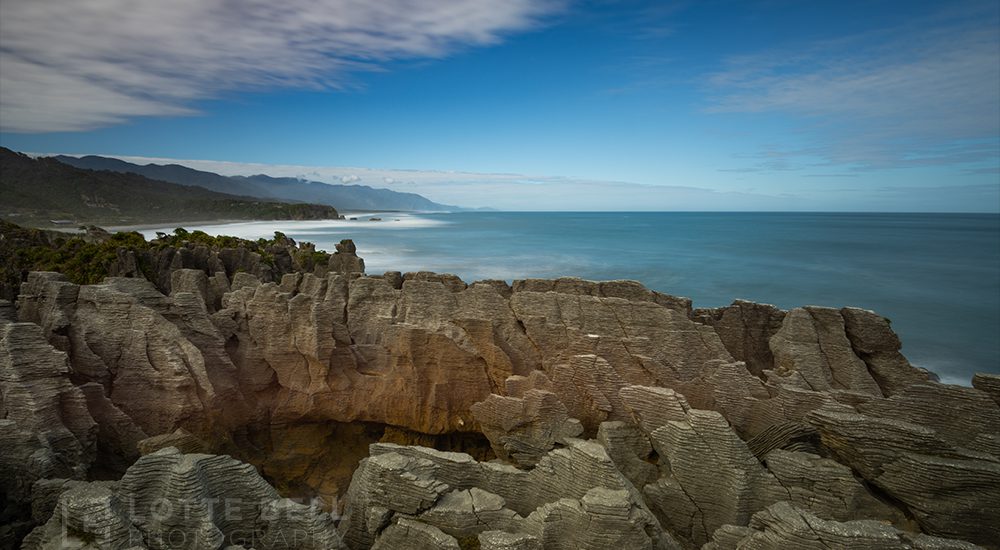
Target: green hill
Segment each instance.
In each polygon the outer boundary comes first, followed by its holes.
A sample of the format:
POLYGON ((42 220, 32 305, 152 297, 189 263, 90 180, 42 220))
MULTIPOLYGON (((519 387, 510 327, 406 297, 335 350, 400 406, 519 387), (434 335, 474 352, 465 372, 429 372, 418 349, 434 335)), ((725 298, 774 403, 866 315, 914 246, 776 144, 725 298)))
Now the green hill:
POLYGON ((49 158, 34 158, 0 147, 0 216, 24 225, 49 226, 56 220, 77 224, 91 223, 109 225, 141 224, 180 221, 274 219, 329 219, 339 217, 336 209, 330 206, 304 203, 288 203, 265 199, 214 192, 201 187, 182 185, 149 179, 138 174, 80 169, 49 158))

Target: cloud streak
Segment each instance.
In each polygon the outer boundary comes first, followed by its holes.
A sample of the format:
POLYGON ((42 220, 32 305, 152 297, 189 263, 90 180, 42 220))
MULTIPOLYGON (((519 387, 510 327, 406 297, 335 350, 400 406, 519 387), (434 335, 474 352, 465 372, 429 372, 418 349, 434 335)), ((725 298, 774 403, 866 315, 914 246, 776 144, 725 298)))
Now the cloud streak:
POLYGON ((442 57, 461 47, 497 44, 505 34, 530 29, 562 7, 562 0, 513 0, 499 3, 488 0, 322 0, 169 0, 76 0, 67 3, 48 0, 5 0, 0 6, 0 124, 5 132, 82 131, 123 122, 132 117, 193 114, 192 102, 233 90, 288 88, 331 89, 349 86, 351 72, 375 69, 391 60, 442 57))
POLYGON ((1000 63, 996 62, 1000 44, 1000 17, 995 3, 983 3, 961 10, 943 13, 901 27, 809 45, 790 55, 786 51, 730 58, 727 68, 708 78, 710 101, 707 111, 715 113, 781 113, 800 117, 802 135, 814 143, 789 152, 784 156, 815 164, 850 165, 857 169, 869 169, 996 162, 1000 135, 1000 63))

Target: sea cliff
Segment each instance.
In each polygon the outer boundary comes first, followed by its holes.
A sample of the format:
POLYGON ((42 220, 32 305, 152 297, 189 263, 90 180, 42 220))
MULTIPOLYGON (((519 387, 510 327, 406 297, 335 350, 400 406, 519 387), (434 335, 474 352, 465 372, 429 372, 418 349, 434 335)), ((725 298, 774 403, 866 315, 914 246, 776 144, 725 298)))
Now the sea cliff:
POLYGON ((57 547, 67 539, 100 548, 466 548, 499 549, 574 548, 998 548, 1000 496, 1000 375, 978 374, 970 387, 946 385, 908 362, 888 320, 866 309, 805 306, 788 310, 742 301, 716 309, 693 309, 690 300, 649 290, 634 281, 530 280, 465 282, 452 275, 421 272, 366 275, 353 243, 346 240, 330 255, 302 254, 294 241, 260 243, 178 240, 142 254, 125 246, 117 249, 102 281, 81 285, 56 272, 30 272, 19 287, 16 303, 0 302, 0 483, 6 500, 4 541, 30 548, 57 547))

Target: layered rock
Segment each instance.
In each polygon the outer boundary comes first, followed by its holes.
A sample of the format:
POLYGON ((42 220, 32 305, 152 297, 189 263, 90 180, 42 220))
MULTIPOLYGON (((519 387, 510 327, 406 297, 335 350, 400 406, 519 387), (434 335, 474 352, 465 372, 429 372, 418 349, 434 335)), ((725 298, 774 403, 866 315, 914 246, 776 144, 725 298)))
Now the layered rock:
POLYGON ((726 348, 736 360, 745 362, 749 371, 756 376, 763 377, 763 372, 774 368, 774 357, 769 345, 770 338, 780 330, 786 312, 768 304, 759 304, 743 300, 736 300, 729 306, 721 308, 695 310, 693 316, 695 320, 713 326, 726 348))
POLYGON ((900 531, 881 522, 864 520, 841 522, 825 520, 786 502, 777 503, 754 515, 748 526, 726 526, 716 531, 712 542, 704 546, 704 550, 719 550, 789 548, 824 550, 835 548, 903 550, 971 550, 979 547, 969 543, 900 531))
POLYGON ((489 438, 498 457, 522 465, 533 465, 558 443, 565 444, 567 439, 579 436, 582 432, 582 427, 578 421, 569 417, 565 407, 554 393, 533 389, 524 393, 522 397, 508 397, 491 394, 486 400, 472 405, 471 410, 483 433, 489 438))
POLYGON ((853 390, 878 396, 882 395, 881 389, 869 372, 863 360, 856 355, 846 332, 845 321, 839 310, 830 308, 806 307, 790 310, 784 319, 781 328, 770 340, 775 362, 774 374, 787 383, 816 391, 826 391, 836 389, 853 390))
POLYGON ((824 408, 809 413, 808 420, 819 431, 823 445, 840 461, 850 467, 866 480, 903 504, 919 523, 922 530, 930 534, 963 539, 986 545, 995 545, 1000 536, 994 517, 1000 514, 1000 464, 996 444, 996 403, 979 390, 928 383, 913 386, 889 399, 869 402, 858 406, 857 410, 824 408))
POLYGON ((449 541, 484 540, 497 547, 550 548, 607 548, 618 543, 629 548, 671 548, 678 547, 645 506, 634 487, 618 473, 600 445, 572 439, 567 448, 555 450, 544 457, 533 470, 527 471, 491 463, 480 463, 461 453, 444 453, 424 448, 373 444, 372 456, 361 462, 348 493, 348 507, 339 529, 350 548, 387 548, 404 533, 416 533, 422 548, 451 548, 449 541))
POLYGON ((56 350, 45 341, 41 328, 31 323, 0 322, 0 450, 0 491, 4 498, 6 509, 2 511, 3 522, 9 530, 0 530, 0 543, 11 544, 30 523, 31 509, 28 503, 33 484, 40 479, 52 477, 84 479, 96 456, 97 426, 90 414, 84 394, 67 380, 68 368, 66 354, 56 350))
POLYGON ((23 549, 62 547, 90 543, 99 548, 117 548, 144 547, 152 549, 203 548, 220 548, 227 545, 243 545, 247 547, 320 549, 343 548, 331 517, 316 508, 282 499, 249 465, 225 456, 184 454, 172 447, 141 457, 117 484, 94 482, 61 485, 55 489, 61 492, 51 517, 26 538, 23 549))
POLYGON ((292 531, 313 533, 296 547, 335 547, 330 518, 318 508, 285 501, 246 464, 207 455, 184 455, 175 450, 231 453, 254 464, 286 496, 322 497, 327 510, 344 510, 339 529, 350 548, 455 548, 478 544, 483 548, 670 548, 802 540, 858 547, 879 539, 912 546, 949 544, 924 535, 958 538, 987 545, 1000 538, 989 520, 997 511, 1000 418, 994 374, 976 377, 976 389, 944 386, 907 362, 887 321, 866 310, 807 307, 788 311, 742 301, 725 308, 692 311, 690 301, 659 294, 627 281, 596 283, 577 279, 464 282, 454 276, 420 272, 366 276, 352 243, 343 243, 327 263, 305 271, 274 259, 287 273, 229 271, 247 258, 219 254, 205 263, 170 267, 170 294, 140 278, 110 278, 97 285, 74 285, 55 273, 32 273, 22 288, 18 323, 0 321, 7 356, 0 354, 4 412, 0 426, 15 473, 9 494, 24 504, 33 482, 39 491, 37 522, 58 511, 31 539, 41 545, 74 514, 97 526, 87 536, 113 547, 129 537, 177 529, 206 547, 217 547, 237 529, 252 528, 260 547, 279 547, 292 531), (121 499, 176 501, 188 518, 140 519, 121 511, 121 499), (220 493, 261 503, 221 525, 210 499, 220 493), (52 478, 118 478, 129 469, 118 485, 91 486, 52 478), (51 434, 40 448, 20 424, 51 434), (415 444, 469 450, 476 455, 435 451, 415 444), (862 519, 883 521, 875 534, 862 519), (23 465, 52 464, 27 474, 23 465), (815 523, 816 534, 800 530, 815 523))

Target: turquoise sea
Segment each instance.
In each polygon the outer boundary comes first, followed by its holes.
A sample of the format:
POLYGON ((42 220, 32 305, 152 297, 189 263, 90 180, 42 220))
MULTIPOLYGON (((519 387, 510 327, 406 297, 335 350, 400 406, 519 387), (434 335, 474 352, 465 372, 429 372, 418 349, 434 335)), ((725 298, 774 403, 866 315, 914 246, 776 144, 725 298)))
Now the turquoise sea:
MULTIPOLYGON (((407 215, 381 212, 357 216, 358 221, 261 222, 190 226, 212 233, 255 238, 269 236, 278 230, 297 240, 312 242, 329 251, 339 239, 353 238, 370 272, 427 270, 454 273, 466 280, 572 276, 598 280, 632 278, 655 290, 692 298, 696 307, 721 306, 739 298, 790 308, 801 305, 856 306, 874 310, 888 318, 904 342, 903 353, 915 364, 934 370, 946 382, 968 384, 974 371, 1000 372, 1000 215, 829 213, 530 213, 492 212, 407 215)), ((143 231, 147 236, 172 227, 143 231)))

